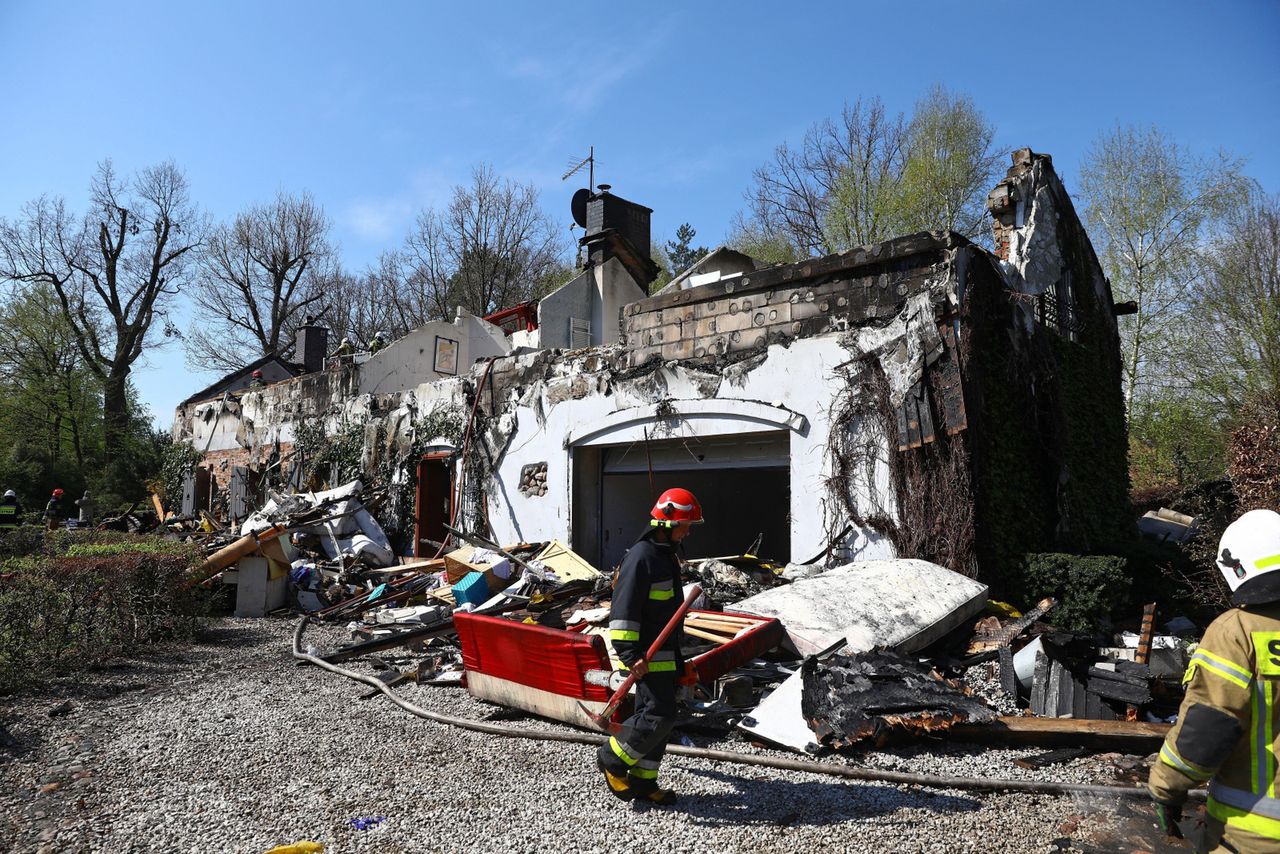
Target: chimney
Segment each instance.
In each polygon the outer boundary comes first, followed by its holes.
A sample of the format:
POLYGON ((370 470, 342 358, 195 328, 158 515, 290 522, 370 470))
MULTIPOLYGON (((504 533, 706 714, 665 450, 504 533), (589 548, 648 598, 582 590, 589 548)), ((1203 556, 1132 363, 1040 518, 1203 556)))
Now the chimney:
POLYGON ((585 208, 584 236, 579 243, 587 248, 589 263, 593 265, 603 264, 612 257, 618 258, 641 286, 646 288, 657 276, 658 268, 650 256, 650 218, 653 210, 610 193, 610 184, 600 184, 597 192, 588 197, 585 208))
POLYGON ((299 328, 296 334, 295 345, 294 361, 304 366, 305 372, 309 373, 322 370, 327 352, 327 344, 328 328, 308 322, 299 328))

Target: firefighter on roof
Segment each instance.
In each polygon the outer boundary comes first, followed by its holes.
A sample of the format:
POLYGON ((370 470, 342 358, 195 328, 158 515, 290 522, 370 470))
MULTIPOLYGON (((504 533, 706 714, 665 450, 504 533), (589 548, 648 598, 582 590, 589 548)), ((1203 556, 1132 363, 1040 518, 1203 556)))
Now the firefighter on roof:
POLYGON ((1189 789, 1207 782, 1209 795, 1203 851, 1280 852, 1280 801, 1276 789, 1277 766, 1276 753, 1280 731, 1280 571, 1280 513, 1254 509, 1228 526, 1220 541, 1217 562, 1231 589, 1234 607, 1213 621, 1191 658, 1184 680, 1186 691, 1176 724, 1167 736, 1148 780, 1159 824, 1170 836, 1182 836, 1177 824, 1189 789))

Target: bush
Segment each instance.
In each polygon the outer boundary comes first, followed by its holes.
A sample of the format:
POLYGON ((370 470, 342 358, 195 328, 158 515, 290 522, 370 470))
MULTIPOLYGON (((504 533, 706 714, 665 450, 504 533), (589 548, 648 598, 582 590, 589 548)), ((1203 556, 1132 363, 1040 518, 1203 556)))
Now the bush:
POLYGON ((9 692, 43 676, 68 672, 160 641, 189 639, 208 608, 208 594, 199 588, 187 590, 183 583, 200 556, 196 549, 180 543, 127 535, 66 531, 41 537, 38 547, 25 555, 12 554, 18 539, 30 543, 26 532, 7 532, 3 539, 9 555, 0 566, 0 692, 9 692))
POLYGON ((1025 554, 1021 568, 1024 594, 1029 605, 1047 596, 1055 596, 1060 600, 1048 619, 1055 625, 1074 631, 1095 633, 1107 627, 1112 611, 1118 606, 1127 606, 1131 583, 1128 561, 1123 557, 1107 555, 1082 556, 1058 553, 1025 554))

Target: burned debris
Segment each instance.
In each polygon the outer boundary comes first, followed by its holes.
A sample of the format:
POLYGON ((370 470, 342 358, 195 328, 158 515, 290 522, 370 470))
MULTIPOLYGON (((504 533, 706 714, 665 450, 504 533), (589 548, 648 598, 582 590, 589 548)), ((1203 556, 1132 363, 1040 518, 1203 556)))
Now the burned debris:
POLYGON ((885 744, 894 735, 923 736, 943 732, 956 723, 968 722, 983 723, 996 718, 996 712, 979 700, 971 697, 962 683, 944 679, 940 674, 902 655, 885 651, 873 651, 849 655, 837 654, 824 660, 808 657, 802 665, 802 712, 819 742, 834 748, 885 744))

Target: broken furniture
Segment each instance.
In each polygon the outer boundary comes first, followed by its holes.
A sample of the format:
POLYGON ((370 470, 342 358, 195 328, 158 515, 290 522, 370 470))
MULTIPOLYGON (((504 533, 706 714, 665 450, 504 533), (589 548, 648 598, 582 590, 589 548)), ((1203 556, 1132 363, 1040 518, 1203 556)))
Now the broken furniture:
POLYGON ((269 613, 285 606, 287 591, 287 575, 273 572, 268 557, 250 555, 240 558, 235 565, 235 570, 224 575, 223 582, 236 584, 236 593, 234 617, 264 617, 269 613))
MULTIPOLYGON (((603 636, 588 633, 585 621, 569 629, 555 629, 493 616, 454 613, 454 623, 463 652, 466 688, 473 696, 586 728, 595 728, 588 715, 577 705, 581 701, 597 714, 609 700, 608 677, 614 670, 603 636)), ((783 631, 777 620, 746 615, 727 615, 743 619, 743 627, 731 639, 689 659, 684 681, 712 685, 716 679, 779 644, 783 631)), ((689 617, 710 619, 721 612, 689 611, 689 617)))

